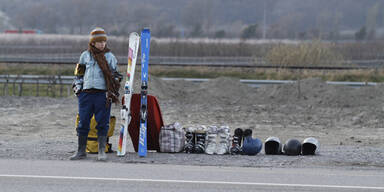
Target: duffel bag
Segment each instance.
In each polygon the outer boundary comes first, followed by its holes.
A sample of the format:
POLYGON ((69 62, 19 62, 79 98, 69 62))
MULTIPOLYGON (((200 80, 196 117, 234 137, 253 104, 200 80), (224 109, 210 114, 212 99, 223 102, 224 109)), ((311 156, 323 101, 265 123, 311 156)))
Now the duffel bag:
POLYGON ((185 140, 184 134, 185 134, 183 129, 180 123, 176 122, 174 123, 169 125, 163 126, 161 128, 159 136, 160 152, 176 153, 184 150, 185 140))

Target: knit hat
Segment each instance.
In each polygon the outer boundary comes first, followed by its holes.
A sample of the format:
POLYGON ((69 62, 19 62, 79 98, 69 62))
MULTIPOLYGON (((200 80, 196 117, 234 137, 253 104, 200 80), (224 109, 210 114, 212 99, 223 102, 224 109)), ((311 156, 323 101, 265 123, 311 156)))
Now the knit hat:
POLYGON ((102 28, 98 27, 94 29, 90 32, 90 43, 102 41, 107 41, 107 36, 105 30, 102 28))

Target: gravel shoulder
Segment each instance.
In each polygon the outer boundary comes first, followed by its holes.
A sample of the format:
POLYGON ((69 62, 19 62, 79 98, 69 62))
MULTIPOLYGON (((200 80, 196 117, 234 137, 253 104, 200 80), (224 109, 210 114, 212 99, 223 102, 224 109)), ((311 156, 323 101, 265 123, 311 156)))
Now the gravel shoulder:
MULTIPOLYGON (((302 140, 307 137, 316 137, 320 142, 321 146, 318 156, 268 156, 263 153, 253 156, 245 156, 190 154, 180 153, 174 154, 150 152, 147 158, 140 158, 135 154, 131 142, 128 147, 129 153, 124 157, 118 157, 114 154, 109 154, 109 162, 134 163, 148 163, 165 164, 230 166, 253 167, 314 167, 356 169, 384 169, 384 130, 383 126, 384 110, 384 90, 382 85, 357 88, 342 86, 329 85, 319 79, 305 79, 300 82, 300 94, 298 94, 298 84, 277 85, 252 88, 240 83, 238 79, 220 78, 202 83, 196 83, 181 81, 163 81, 155 77, 151 77, 149 93, 157 97, 161 108, 165 124, 180 122, 183 126, 206 125, 228 125, 233 130, 237 128, 252 128, 253 136, 263 140, 270 136, 278 136, 283 143, 290 138, 296 138, 302 140)), ((27 97, 19 97, 1 96, 0 102, 0 159, 31 159, 54 160, 67 160, 76 148, 75 118, 77 111, 77 101, 74 96, 65 98, 27 97)), ((119 118, 120 106, 113 106, 112 114, 119 118)), ((116 128, 114 136, 110 139, 115 150, 118 133, 116 128)), ((89 155, 87 160, 92 161, 96 160, 96 155, 89 155)), ((139 90, 136 80, 135 93, 139 90)))

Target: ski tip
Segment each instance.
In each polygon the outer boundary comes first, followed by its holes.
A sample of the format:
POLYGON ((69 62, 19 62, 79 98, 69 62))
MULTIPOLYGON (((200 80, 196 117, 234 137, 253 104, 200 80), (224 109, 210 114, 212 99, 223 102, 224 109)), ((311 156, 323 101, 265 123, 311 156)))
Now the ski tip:
POLYGON ((150 29, 146 27, 142 29, 142 33, 149 33, 150 31, 150 29))
POLYGON ((133 36, 138 36, 140 35, 136 32, 131 32, 130 34, 131 38, 133 36))

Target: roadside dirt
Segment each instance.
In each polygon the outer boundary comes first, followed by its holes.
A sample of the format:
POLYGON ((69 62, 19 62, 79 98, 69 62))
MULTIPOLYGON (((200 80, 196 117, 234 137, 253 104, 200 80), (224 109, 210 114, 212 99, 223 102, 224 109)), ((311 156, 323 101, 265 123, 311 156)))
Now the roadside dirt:
MULTIPOLYGON (((218 78, 202 83, 197 83, 182 81, 164 81, 154 77, 150 77, 149 94, 156 96, 159 101, 165 124, 169 124, 177 121, 184 126, 207 125, 228 125, 232 130, 232 134, 235 128, 253 128, 253 136, 263 140, 270 136, 277 136, 283 142, 291 138, 302 140, 307 137, 315 137, 320 141, 321 147, 317 156, 268 156, 263 153, 253 156, 244 156, 192 154, 176 153, 178 154, 150 153, 147 158, 139 158, 133 151, 132 143, 129 143, 127 157, 120 158, 113 154, 109 154, 109 161, 113 162, 206 165, 232 166, 273 167, 326 167, 349 168, 365 168, 384 169, 384 130, 383 126, 384 110, 384 87, 381 85, 369 87, 354 87, 329 85, 319 79, 306 79, 300 81, 300 96, 297 83, 252 88, 244 84, 240 83, 238 79, 224 78, 218 78)), ((77 99, 73 96, 67 98, 19 97, 1 96, 0 101, 0 158, 9 159, 19 158, 28 159, 42 159, 67 160, 76 148, 75 118, 77 111, 77 99)), ((116 126, 115 135, 110 139, 115 150, 118 131, 116 126)), ((119 117, 120 106, 113 106, 112 115, 119 117)), ((135 82, 135 93, 139 90, 138 81, 135 82)), ((95 160, 95 155, 89 155, 88 160, 95 160)))

